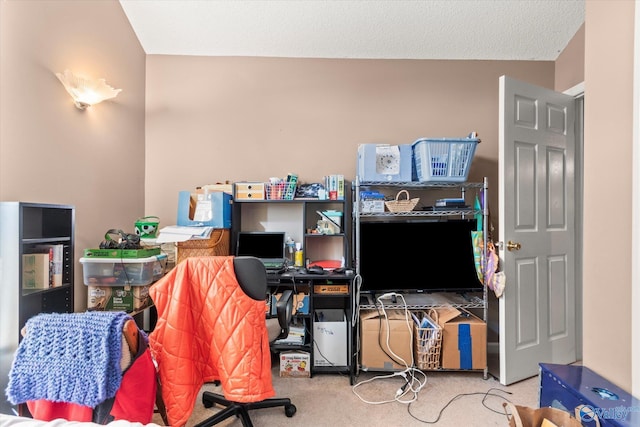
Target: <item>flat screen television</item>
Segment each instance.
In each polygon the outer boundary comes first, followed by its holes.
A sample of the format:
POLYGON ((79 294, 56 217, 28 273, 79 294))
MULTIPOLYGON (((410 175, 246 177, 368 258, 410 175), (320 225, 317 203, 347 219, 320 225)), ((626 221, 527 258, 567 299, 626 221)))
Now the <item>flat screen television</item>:
POLYGON ((402 292, 436 292, 449 291, 461 293, 482 291, 483 287, 477 276, 474 259, 471 232, 477 228, 475 220, 455 220, 442 221, 363 222, 360 222, 360 274, 362 278, 360 291, 378 294, 391 291, 402 292))

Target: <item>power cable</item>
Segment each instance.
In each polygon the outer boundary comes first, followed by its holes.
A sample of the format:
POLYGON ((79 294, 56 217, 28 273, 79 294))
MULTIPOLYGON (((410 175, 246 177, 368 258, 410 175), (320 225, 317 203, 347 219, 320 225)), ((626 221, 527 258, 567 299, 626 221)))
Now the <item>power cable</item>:
POLYGON ((504 410, 498 411, 486 405, 486 401, 489 396, 494 396, 509 402, 511 401, 504 396, 497 394, 491 392, 495 390, 503 393, 512 394, 511 392, 496 388, 491 388, 484 392, 475 392, 458 394, 449 400, 440 410, 435 420, 431 421, 424 420, 419 418, 411 412, 411 403, 407 407, 407 412, 413 419, 426 424, 435 424, 439 422, 442 415, 446 409, 450 405, 455 401, 463 397, 476 395, 480 395, 484 396, 481 402, 485 408, 497 414, 504 415, 508 418, 508 414, 505 413, 504 410))

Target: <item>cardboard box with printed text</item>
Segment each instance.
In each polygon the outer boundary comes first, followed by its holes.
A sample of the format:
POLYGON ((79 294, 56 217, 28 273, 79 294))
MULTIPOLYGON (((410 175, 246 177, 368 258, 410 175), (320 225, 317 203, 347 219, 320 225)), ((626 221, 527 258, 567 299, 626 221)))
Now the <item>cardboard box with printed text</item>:
POLYGON ((149 294, 150 284, 143 286, 88 286, 87 298, 87 309, 93 311, 124 311, 129 313, 139 311, 151 305, 151 300, 149 294))
POLYGON ((280 359, 280 377, 310 377, 310 354, 302 351, 286 351, 280 353, 279 357, 280 359))

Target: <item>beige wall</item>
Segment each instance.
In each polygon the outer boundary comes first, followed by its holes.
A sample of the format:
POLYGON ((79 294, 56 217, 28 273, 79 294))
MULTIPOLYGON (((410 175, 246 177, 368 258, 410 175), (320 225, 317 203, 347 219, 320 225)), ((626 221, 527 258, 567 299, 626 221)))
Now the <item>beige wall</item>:
MULTIPOLYGON (((133 231, 133 221, 144 213, 144 109, 145 55, 119 3, 115 0, 97 1, 29 1, 10 0, 1 2, 0 89, 0 199, 76 205, 76 260, 80 257, 84 248, 98 245, 107 229, 115 227, 133 231), (82 111, 75 108, 69 96, 54 74, 66 68, 85 76, 106 78, 108 83, 124 91, 112 102, 107 102, 82 111)), ((80 264, 76 262, 76 309, 86 309, 86 288, 83 284, 80 264)))
POLYGON ((584 82, 584 76, 585 40, 585 25, 583 24, 559 56, 555 62, 555 90, 561 92, 571 88, 576 85, 584 82))
MULTIPOLYGON (((584 321, 584 364, 627 390, 631 390, 632 357, 631 348, 633 326, 631 322, 631 247, 632 145, 633 109, 634 1, 586 1, 585 66, 584 212, 584 299, 583 303, 584 321)), ((635 369, 640 362, 636 356, 635 369)))
POLYGON ((147 61, 146 155, 146 213, 160 216, 163 225, 176 224, 177 192, 204 184, 227 180, 263 181, 273 176, 283 177, 289 172, 297 172, 303 181, 313 182, 330 173, 343 173, 349 181, 355 177, 357 145, 364 143, 409 144, 421 137, 459 137, 476 130, 482 139, 471 167, 470 180, 480 180, 486 174, 489 178, 492 212, 497 214, 498 104, 498 77, 503 74, 550 88, 554 87, 554 62, 383 60, 191 57, 149 55, 147 61))

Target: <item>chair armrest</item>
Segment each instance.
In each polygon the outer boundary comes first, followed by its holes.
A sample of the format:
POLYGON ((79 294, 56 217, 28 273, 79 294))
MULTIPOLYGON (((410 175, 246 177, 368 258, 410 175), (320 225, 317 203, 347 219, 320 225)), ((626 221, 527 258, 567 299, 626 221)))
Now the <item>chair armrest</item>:
POLYGON ((292 317, 293 305, 293 290, 284 290, 281 296, 276 304, 276 311, 278 320, 281 330, 281 332, 277 339, 287 338, 289 331, 289 325, 291 321, 292 317))

